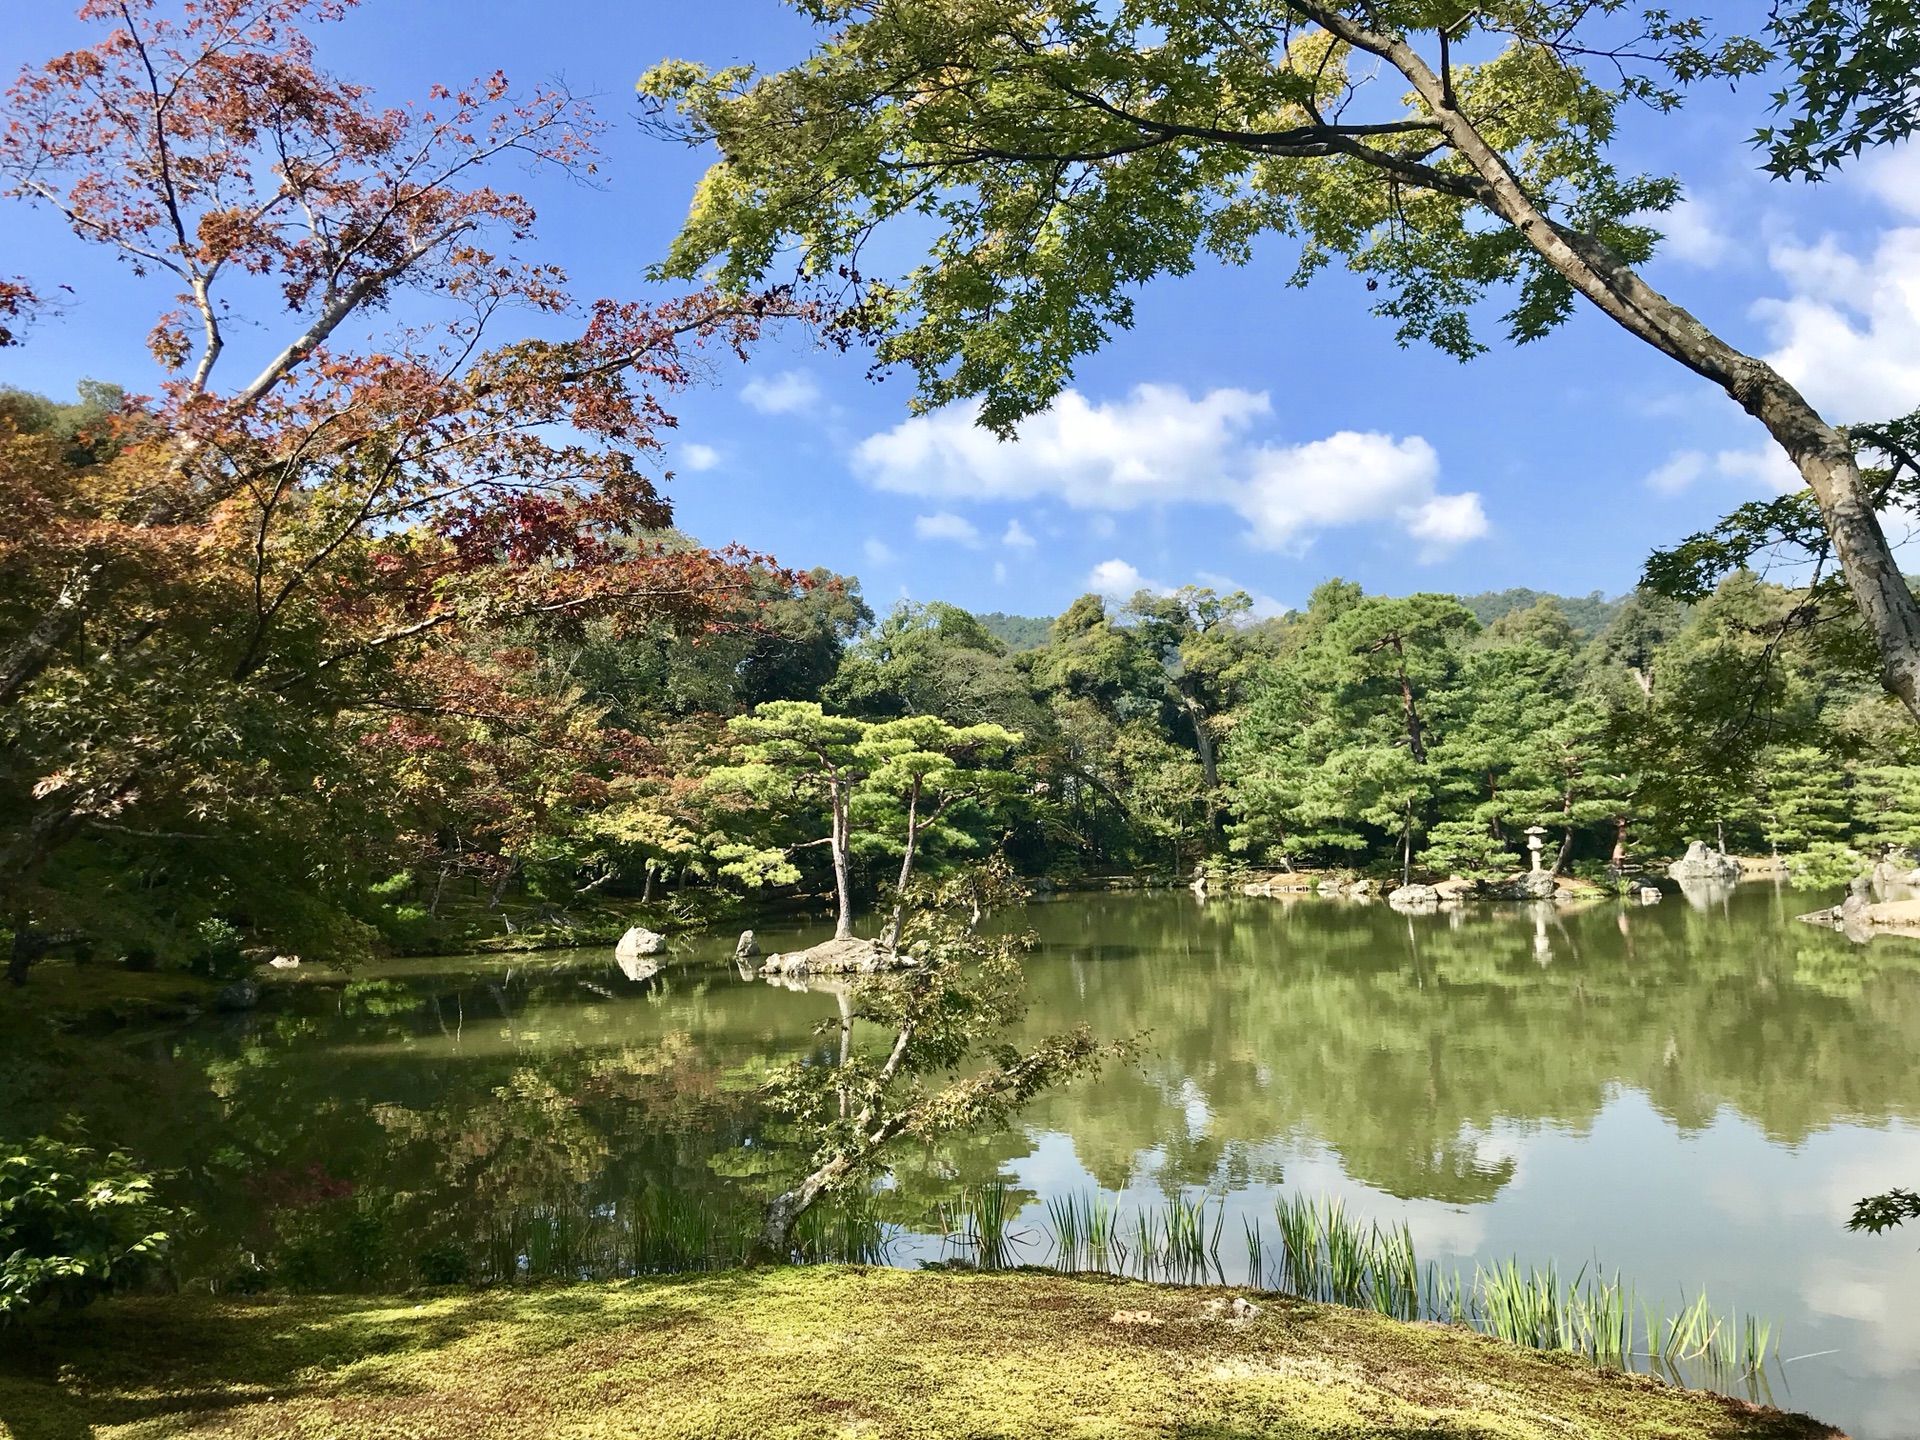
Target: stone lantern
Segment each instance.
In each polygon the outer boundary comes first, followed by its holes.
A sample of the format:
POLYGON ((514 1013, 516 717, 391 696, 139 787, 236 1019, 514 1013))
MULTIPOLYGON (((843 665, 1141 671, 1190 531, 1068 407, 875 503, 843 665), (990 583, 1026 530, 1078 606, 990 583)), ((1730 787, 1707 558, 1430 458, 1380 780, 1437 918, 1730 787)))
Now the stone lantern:
POLYGON ((1527 828, 1525 832, 1531 863, 1531 872, 1537 874, 1542 872, 1541 856, 1543 845, 1543 837, 1548 833, 1545 827, 1535 825, 1527 828))

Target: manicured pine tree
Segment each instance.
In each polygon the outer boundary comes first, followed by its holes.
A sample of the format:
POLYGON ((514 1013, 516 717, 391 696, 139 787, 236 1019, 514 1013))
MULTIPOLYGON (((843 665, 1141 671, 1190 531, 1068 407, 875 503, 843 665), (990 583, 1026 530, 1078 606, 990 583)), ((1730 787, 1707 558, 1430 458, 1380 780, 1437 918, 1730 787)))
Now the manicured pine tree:
POLYGON ((1817 747, 1801 746, 1769 750, 1762 761, 1757 812, 1765 836, 1775 851, 1799 852, 1815 845, 1844 842, 1852 828, 1847 777, 1842 765, 1817 747))

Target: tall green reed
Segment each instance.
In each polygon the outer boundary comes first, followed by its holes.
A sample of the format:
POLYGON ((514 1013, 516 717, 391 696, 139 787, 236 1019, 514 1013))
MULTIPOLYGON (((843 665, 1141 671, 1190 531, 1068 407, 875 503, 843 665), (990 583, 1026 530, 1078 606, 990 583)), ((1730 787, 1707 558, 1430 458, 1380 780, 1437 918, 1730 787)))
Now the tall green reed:
POLYGON ((1015 1250, 1026 1238, 1011 1231, 1008 1224, 1018 1215, 1018 1206, 1012 1203, 1012 1192, 1003 1180, 996 1179, 985 1186, 963 1191, 955 1206, 941 1206, 941 1223, 949 1243, 970 1249, 974 1263, 983 1269, 1001 1269, 1015 1262, 1015 1250))
MULTIPOLYGON (((1605 1367, 1649 1369, 1681 1383, 1765 1385, 1764 1366, 1779 1352, 1773 1324, 1751 1316, 1720 1314, 1703 1291, 1669 1317, 1662 1306, 1641 1302, 1633 1287, 1618 1275, 1584 1267, 1566 1282, 1553 1265, 1524 1269, 1515 1261, 1476 1267, 1470 1279, 1419 1263, 1408 1226, 1385 1226, 1352 1218, 1338 1199, 1283 1195, 1276 1201, 1275 1218, 1279 1233, 1278 1287, 1303 1298, 1374 1310, 1403 1319, 1427 1319, 1462 1325, 1521 1346, 1577 1354, 1605 1367)), ((1250 1274, 1261 1278, 1266 1241, 1255 1224, 1247 1223, 1250 1274)))

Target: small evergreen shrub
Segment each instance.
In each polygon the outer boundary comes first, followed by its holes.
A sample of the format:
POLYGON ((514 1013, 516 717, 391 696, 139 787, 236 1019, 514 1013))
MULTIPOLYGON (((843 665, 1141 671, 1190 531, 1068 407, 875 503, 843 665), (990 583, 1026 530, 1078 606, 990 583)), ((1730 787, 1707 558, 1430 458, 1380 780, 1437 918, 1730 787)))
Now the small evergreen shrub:
POLYGON ((242 952, 242 937, 238 929, 224 919, 215 917, 202 921, 197 928, 197 945, 190 962, 190 968, 195 973, 217 981, 231 981, 245 978, 254 967, 242 952))

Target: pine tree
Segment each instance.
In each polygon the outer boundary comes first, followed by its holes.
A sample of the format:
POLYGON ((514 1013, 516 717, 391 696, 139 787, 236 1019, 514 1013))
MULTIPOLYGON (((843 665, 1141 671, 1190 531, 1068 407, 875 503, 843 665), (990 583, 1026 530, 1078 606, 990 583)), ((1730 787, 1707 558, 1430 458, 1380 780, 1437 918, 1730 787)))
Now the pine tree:
POLYGON ((1817 845, 1843 842, 1851 830, 1849 796, 1844 768, 1827 753, 1812 746, 1772 749, 1763 756, 1759 773, 1758 806, 1763 832, 1774 849, 1795 852, 1817 845))

